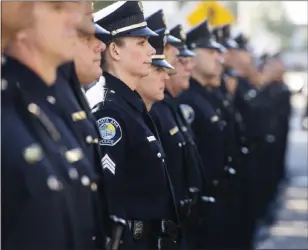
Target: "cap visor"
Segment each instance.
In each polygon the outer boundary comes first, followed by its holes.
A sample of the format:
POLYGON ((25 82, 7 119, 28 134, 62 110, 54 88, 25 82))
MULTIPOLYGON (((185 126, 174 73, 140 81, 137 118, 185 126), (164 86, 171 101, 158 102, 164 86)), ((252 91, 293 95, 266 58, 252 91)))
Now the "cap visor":
POLYGON ((235 78, 239 76, 239 75, 235 70, 231 69, 227 69, 226 71, 225 69, 225 73, 227 76, 234 77, 235 78))
POLYGON ((195 55, 196 54, 192 51, 186 48, 182 48, 184 49, 180 49, 180 53, 179 56, 182 57, 194 57, 195 55))
POLYGON ((182 44, 181 40, 171 35, 167 35, 167 44, 170 44, 176 46, 181 46, 182 44))
POLYGON ((212 49, 214 49, 221 53, 224 52, 225 52, 225 47, 218 43, 214 41, 208 41, 208 42, 200 44, 201 45, 197 45, 197 47, 212 49))
POLYGON ((110 32, 100 26, 96 24, 95 25, 95 37, 105 43, 109 41, 111 38, 110 32))
POLYGON ((224 41, 224 45, 223 43, 224 47, 226 47, 228 49, 238 49, 239 47, 235 40, 229 39, 225 42, 224 41))
POLYGON ((130 31, 126 33, 120 33, 119 36, 130 36, 141 37, 145 37, 158 36, 158 34, 153 31, 149 28, 148 27, 144 27, 144 28, 137 29, 130 31))
POLYGON ((153 65, 166 68, 169 69, 174 70, 175 68, 165 60, 163 59, 152 59, 152 65, 153 65))

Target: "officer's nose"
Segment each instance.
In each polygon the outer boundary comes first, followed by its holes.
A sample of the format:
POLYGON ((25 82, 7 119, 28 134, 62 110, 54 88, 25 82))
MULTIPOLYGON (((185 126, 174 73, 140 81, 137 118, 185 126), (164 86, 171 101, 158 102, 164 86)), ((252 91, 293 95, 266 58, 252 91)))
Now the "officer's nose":
POLYGON ((106 48, 106 44, 100 41, 99 40, 96 46, 96 52, 100 52, 99 53, 103 52, 106 48))
POLYGON ((163 72, 165 72, 164 77, 164 81, 166 81, 170 79, 169 73, 166 69, 166 71, 163 72))
POLYGON ((148 41, 148 52, 149 50, 148 55, 151 56, 156 54, 156 50, 152 47, 150 43, 148 41))

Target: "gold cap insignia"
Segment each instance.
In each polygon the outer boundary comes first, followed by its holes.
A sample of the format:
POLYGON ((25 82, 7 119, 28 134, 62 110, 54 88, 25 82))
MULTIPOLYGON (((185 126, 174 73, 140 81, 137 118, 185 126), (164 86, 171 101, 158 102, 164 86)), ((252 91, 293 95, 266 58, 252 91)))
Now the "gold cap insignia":
POLYGON ((186 39, 186 35, 182 28, 180 30, 180 35, 182 40, 185 41, 186 39))
POLYGON ((164 35, 163 42, 164 47, 167 43, 167 35, 164 35))
POLYGON ((166 23, 166 19, 164 14, 162 14, 162 20, 164 25, 167 26, 166 23))
POLYGON ((139 0, 138 3, 139 7, 142 13, 144 11, 142 1, 139 0))

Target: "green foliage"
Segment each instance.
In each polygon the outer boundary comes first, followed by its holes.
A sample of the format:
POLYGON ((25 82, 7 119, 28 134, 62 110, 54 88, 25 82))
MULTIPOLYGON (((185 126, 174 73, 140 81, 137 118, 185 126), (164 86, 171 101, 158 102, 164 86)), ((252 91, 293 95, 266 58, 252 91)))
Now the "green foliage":
POLYGON ((93 2, 94 4, 94 12, 96 12, 102 9, 115 2, 116 1, 95 1, 93 2))
POLYGON ((282 48, 286 48, 289 47, 290 43, 290 38, 291 38, 295 28, 295 24, 292 23, 289 19, 286 12, 285 7, 282 2, 276 1, 272 1, 274 2, 265 2, 261 4, 260 3, 260 8, 258 8, 259 16, 259 21, 263 23, 267 29, 275 35, 281 40, 282 44, 282 48))

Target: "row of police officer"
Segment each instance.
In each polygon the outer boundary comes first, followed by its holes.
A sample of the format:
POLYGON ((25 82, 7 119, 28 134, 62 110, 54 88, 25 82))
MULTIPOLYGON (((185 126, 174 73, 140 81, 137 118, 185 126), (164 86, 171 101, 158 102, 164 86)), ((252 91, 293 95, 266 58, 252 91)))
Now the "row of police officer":
MULTIPOLYGON (((261 78, 249 60, 251 56, 244 41, 233 42, 226 26, 211 30, 206 20, 186 34, 179 25, 168 31, 161 9, 145 20, 141 1, 116 2, 93 16, 97 24, 92 23, 91 2, 56 2, 28 3, 28 23, 15 22, 21 27, 10 29, 15 35, 6 47, 3 59, 2 102, 3 115, 2 124, 2 138, 6 146, 2 148, 4 167, 2 182, 4 186, 3 205, 4 230, 2 239, 4 248, 23 249, 34 248, 83 249, 104 248, 107 235, 107 249, 151 249, 251 247, 256 218, 260 217, 274 193, 276 184, 283 174, 282 159, 284 153, 286 127, 277 132, 277 119, 286 123, 287 115, 284 109, 277 115, 277 105, 287 104, 282 96, 279 61, 270 61, 274 66, 266 64, 261 78), (104 72, 98 83, 87 92, 87 103, 79 85, 92 82, 101 75, 101 66, 104 72), (270 144, 266 139, 271 136, 284 141, 282 144, 270 144), (264 182, 264 192, 257 193, 259 180, 264 182), (271 171, 264 181, 265 171, 271 171), (278 84, 260 84, 273 81, 278 84), (253 120, 258 115, 258 124, 253 120), (278 72, 272 73, 273 66, 278 72), (224 68, 221 62, 224 56, 224 68)), ((15 11, 21 6, 15 3, 15 11)))

